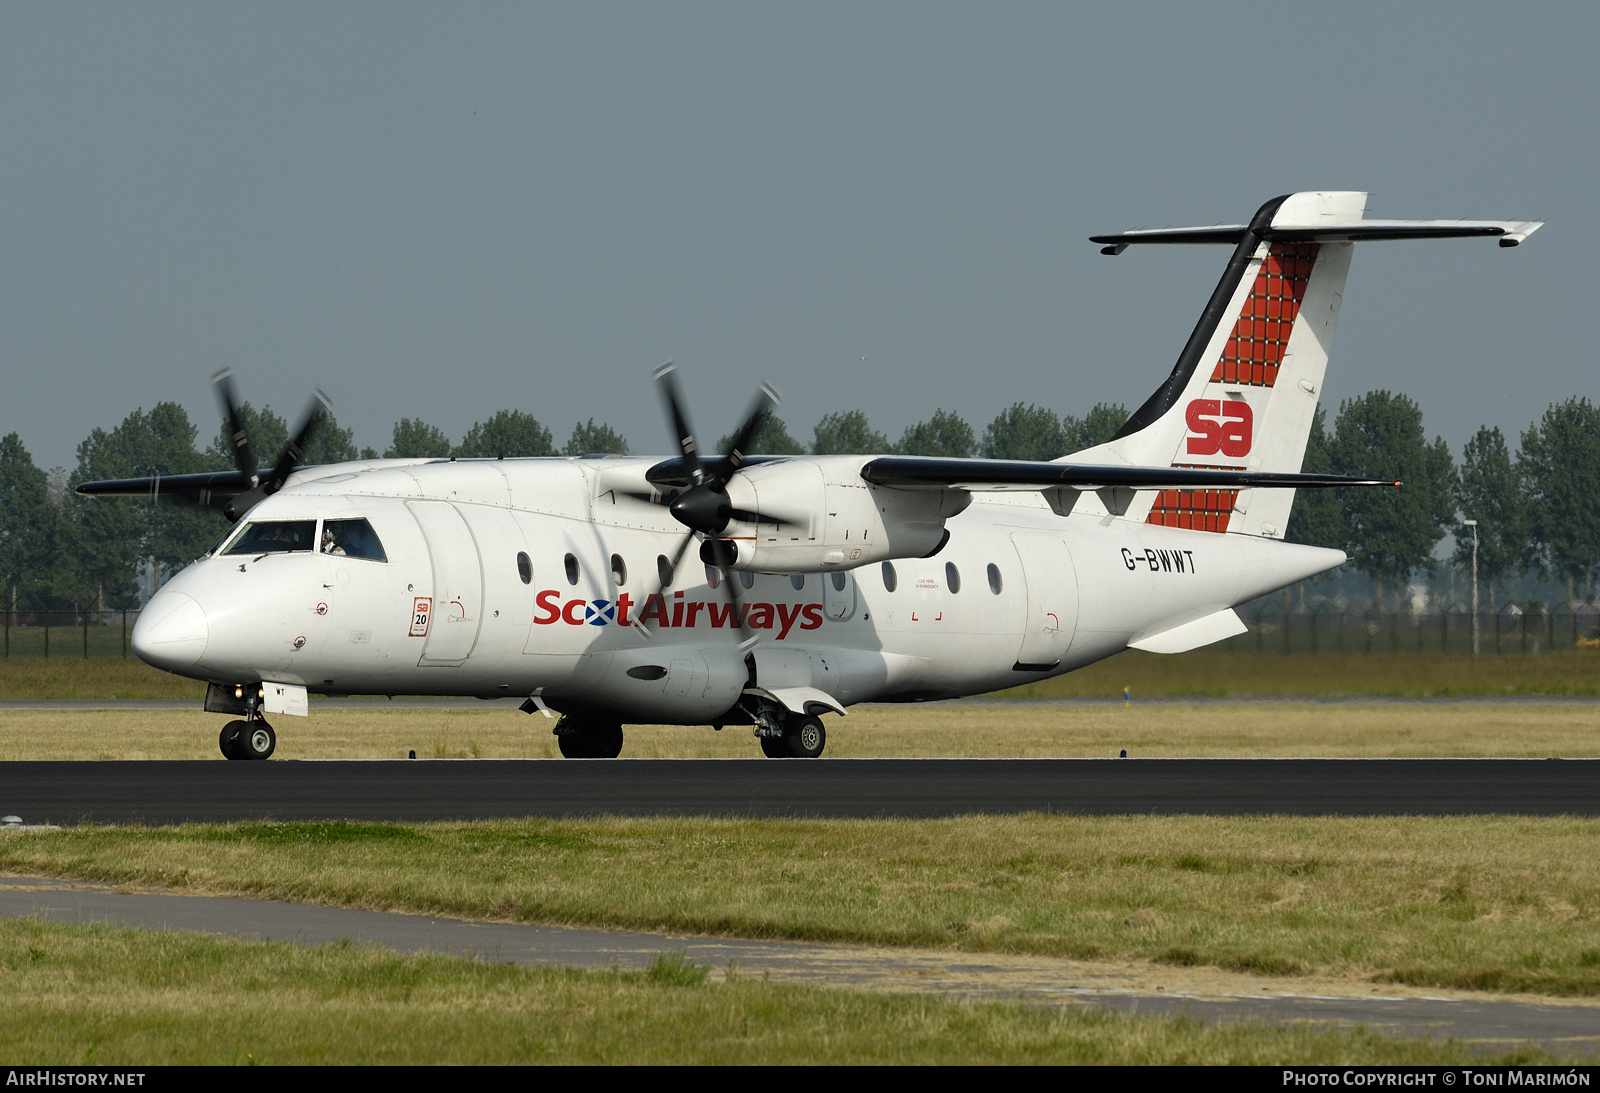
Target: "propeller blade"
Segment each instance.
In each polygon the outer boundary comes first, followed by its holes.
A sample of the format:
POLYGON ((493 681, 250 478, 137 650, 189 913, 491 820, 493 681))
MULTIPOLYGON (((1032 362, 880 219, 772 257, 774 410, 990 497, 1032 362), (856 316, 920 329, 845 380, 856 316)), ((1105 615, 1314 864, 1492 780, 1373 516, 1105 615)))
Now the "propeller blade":
MULTIPOLYGON (((729 520, 753 524, 766 524, 778 527, 800 526, 803 521, 788 517, 776 517, 752 510, 729 508, 728 513, 729 520)), ((615 490, 616 495, 644 503, 670 508, 681 495, 683 491, 674 490, 645 492, 641 491, 615 490)))
POLYGON ((727 590, 741 634, 740 648, 747 648, 754 645, 760 638, 751 629, 748 624, 747 609, 744 604, 740 591, 739 574, 727 568, 720 568, 721 583, 727 590))
POLYGON ((281 487, 302 459, 305 448, 322 416, 332 408, 331 400, 324 390, 318 387, 308 404, 300 426, 291 438, 279 458, 268 481, 272 492, 281 487))
POLYGON ((725 484, 742 466, 749 449, 766 418, 778 404, 779 395, 770 385, 763 382, 742 424, 736 432, 729 450, 719 462, 714 473, 725 484))
POLYGON ((729 520, 752 524, 766 524, 778 527, 799 526, 803 521, 786 518, 782 518, 751 510, 733 508, 729 509, 729 520))
POLYGON ((677 369, 669 360, 655 370, 654 377, 671 425, 676 443, 689 472, 692 483, 699 484, 703 478, 703 471, 692 428, 688 420, 681 388, 677 379, 677 369))
POLYGON ((259 480, 257 461, 240 416, 232 369, 226 367, 213 374, 212 381, 222 405, 225 420, 232 446, 232 456, 237 470, 251 481, 252 486, 259 480))
MULTIPOLYGON (((689 546, 695 540, 696 532, 691 529, 680 542, 670 560, 669 569, 659 587, 655 596, 664 609, 666 604, 665 595, 670 588, 678 568, 689 546)), ((643 618, 644 612, 649 603, 649 596, 640 609, 640 616, 634 620, 634 624, 644 636, 651 637, 650 628, 643 618)))

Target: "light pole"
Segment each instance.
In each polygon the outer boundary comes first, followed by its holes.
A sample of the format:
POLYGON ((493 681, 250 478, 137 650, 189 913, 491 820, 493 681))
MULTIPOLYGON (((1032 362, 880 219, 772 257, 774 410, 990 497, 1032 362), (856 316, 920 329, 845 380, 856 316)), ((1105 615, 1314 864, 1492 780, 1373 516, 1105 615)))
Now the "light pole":
POLYGON ((1472 552, 1471 634, 1472 655, 1478 655, 1480 650, 1479 632, 1478 567, 1477 563, 1478 543, 1477 521, 1473 519, 1463 520, 1463 525, 1472 528, 1473 545, 1472 552))

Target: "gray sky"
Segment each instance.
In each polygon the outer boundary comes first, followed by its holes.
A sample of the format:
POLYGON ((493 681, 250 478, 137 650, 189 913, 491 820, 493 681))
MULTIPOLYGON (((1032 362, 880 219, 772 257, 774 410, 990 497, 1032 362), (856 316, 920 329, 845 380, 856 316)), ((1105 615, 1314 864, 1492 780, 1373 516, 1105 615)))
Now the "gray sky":
POLYGON ((1138 226, 1244 220, 1267 197, 1299 189, 1368 189, 1373 217, 1548 217, 1550 225, 1516 251, 1479 241, 1365 244, 1355 256, 1324 404, 1380 386, 1409 392, 1455 449, 1482 422, 1518 431, 1554 399, 1600 396, 1595 361, 1596 150, 1595 5, 606 5, 3 5, 0 14, 0 432, 19 431, 40 465, 72 465, 78 440, 141 405, 180 400, 209 437, 218 419, 206 377, 231 363, 248 398, 294 412, 320 382, 359 442, 383 449, 399 416, 422 417, 455 437, 503 406, 532 411, 563 440, 576 418, 608 420, 645 453, 667 448, 648 370, 664 358, 679 362, 706 441, 725 433, 762 378, 785 394, 779 412, 803 441, 823 412, 859 407, 890 437, 942 405, 981 425, 1019 399, 1078 414, 1101 399, 1137 405, 1168 372, 1227 256, 1225 248, 1148 248, 1105 259, 1085 236, 1138 226))

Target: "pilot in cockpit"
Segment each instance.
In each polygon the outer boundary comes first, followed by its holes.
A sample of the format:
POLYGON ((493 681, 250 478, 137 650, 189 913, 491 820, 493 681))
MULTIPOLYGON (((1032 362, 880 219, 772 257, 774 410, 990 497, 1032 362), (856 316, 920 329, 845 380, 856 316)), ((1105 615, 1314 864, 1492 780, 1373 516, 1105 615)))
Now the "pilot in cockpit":
POLYGON ((324 524, 322 543, 322 552, 326 554, 344 556, 346 552, 342 545, 338 542, 334 527, 331 521, 324 524))

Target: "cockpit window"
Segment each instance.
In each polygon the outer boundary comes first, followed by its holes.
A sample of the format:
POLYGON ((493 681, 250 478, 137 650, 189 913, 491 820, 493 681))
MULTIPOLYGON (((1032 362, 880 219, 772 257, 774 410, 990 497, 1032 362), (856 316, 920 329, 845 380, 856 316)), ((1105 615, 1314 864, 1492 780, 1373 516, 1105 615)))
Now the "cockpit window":
POLYGON ((387 561, 386 553, 367 519, 324 520, 321 547, 322 553, 383 562, 387 561))
POLYGON ((262 521, 250 523, 225 551, 229 555, 255 555, 284 552, 310 552, 314 549, 316 534, 316 522, 312 520, 297 521, 262 521))

